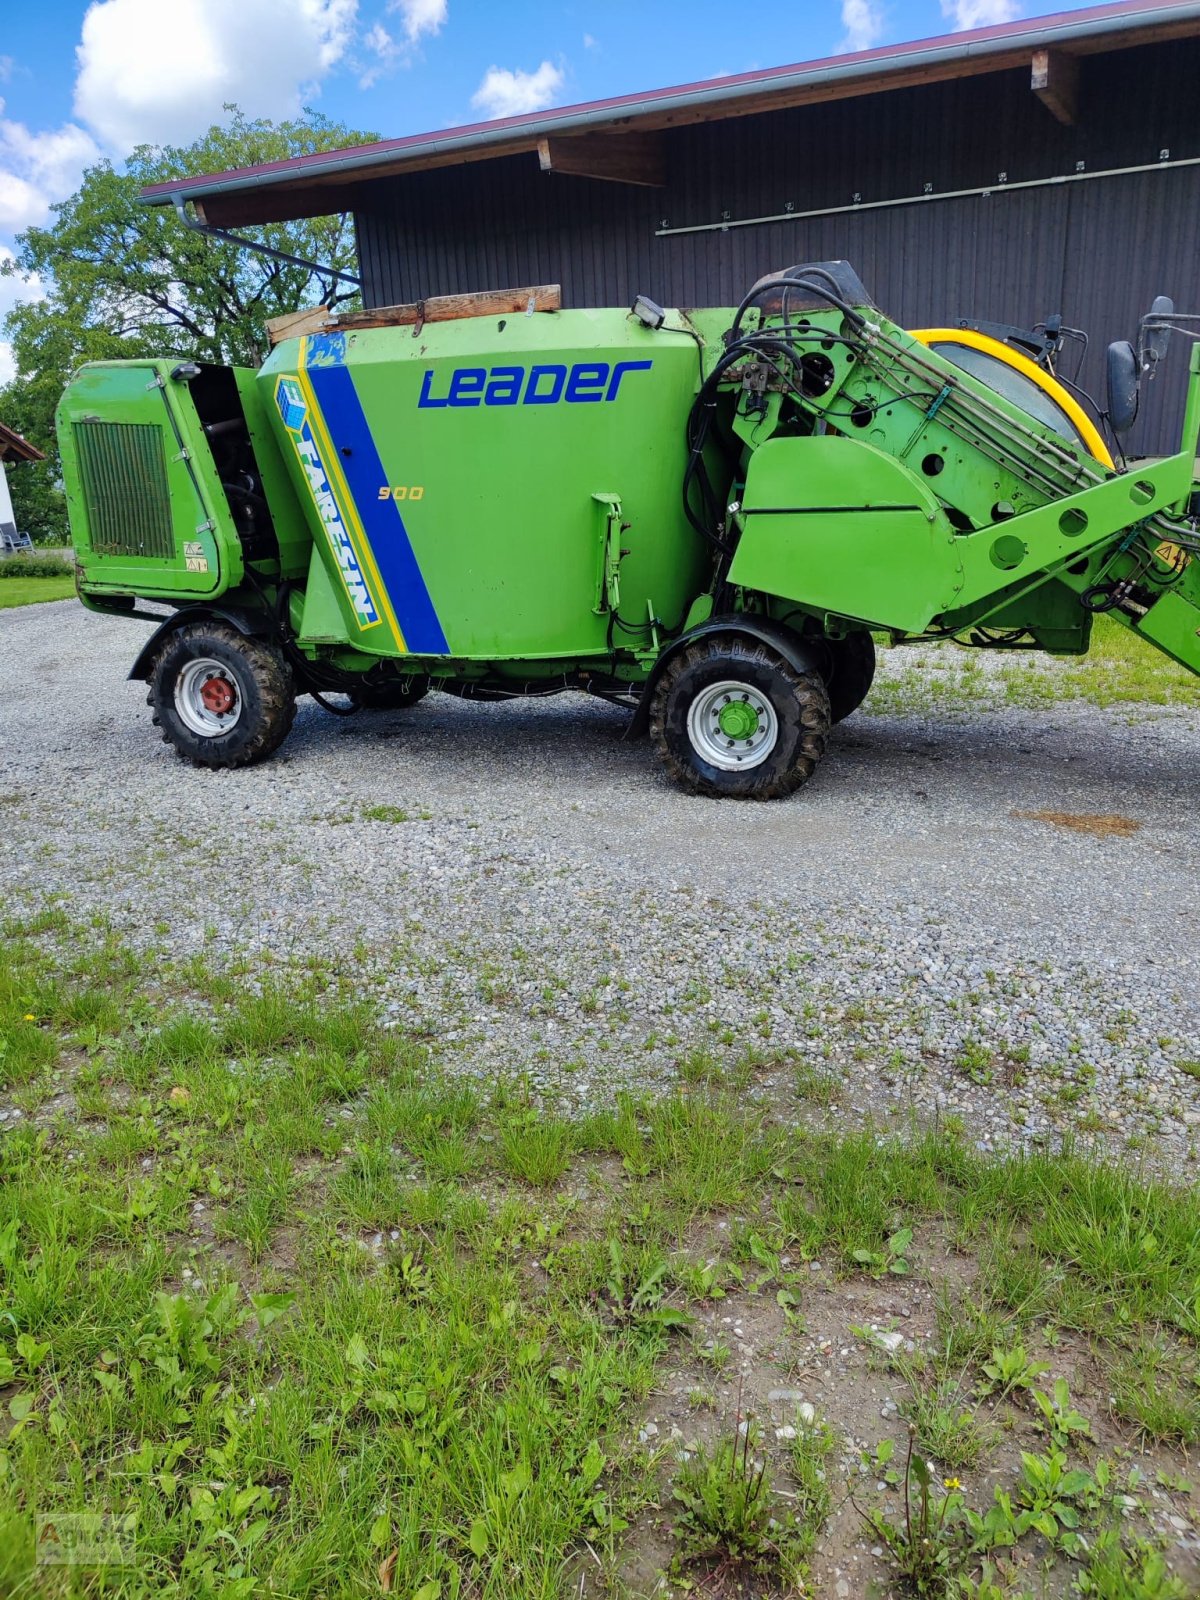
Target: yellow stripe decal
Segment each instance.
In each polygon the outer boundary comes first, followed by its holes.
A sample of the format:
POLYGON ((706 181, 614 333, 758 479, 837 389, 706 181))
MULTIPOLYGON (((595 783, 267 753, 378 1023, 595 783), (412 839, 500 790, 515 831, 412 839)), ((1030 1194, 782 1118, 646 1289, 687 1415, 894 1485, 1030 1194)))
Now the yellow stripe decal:
POLYGON ((406 643, 342 470, 336 448, 331 437, 306 369, 306 361, 308 340, 306 335, 301 341, 298 378, 308 408, 313 435, 321 456, 329 485, 358 559, 400 653, 407 653, 406 643))

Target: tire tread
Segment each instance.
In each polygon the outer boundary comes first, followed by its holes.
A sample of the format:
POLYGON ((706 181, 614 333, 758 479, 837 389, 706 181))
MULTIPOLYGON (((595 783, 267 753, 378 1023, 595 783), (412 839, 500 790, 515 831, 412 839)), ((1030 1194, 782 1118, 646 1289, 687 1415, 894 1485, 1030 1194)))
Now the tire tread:
POLYGON ((757 641, 736 637, 725 640, 711 636, 682 651, 667 664, 655 690, 650 713, 650 738, 658 756, 677 783, 697 794, 766 800, 786 797, 809 780, 824 753, 830 718, 829 698, 824 683, 816 673, 800 673, 772 649, 757 641), (795 695, 798 709, 799 737, 796 753, 790 765, 781 769, 762 771, 759 779, 738 789, 719 787, 689 761, 681 759, 672 736, 671 720, 681 688, 690 675, 711 665, 721 665, 735 671, 739 665, 763 669, 783 677, 795 695))
POLYGON ((291 728, 297 710, 293 675, 278 647, 264 639, 244 634, 227 623, 216 620, 191 622, 170 633, 151 668, 151 699, 155 708, 154 725, 164 728, 162 740, 173 745, 180 757, 208 770, 242 768, 267 758, 281 745, 291 728), (252 676, 262 705, 258 723, 250 738, 232 750, 216 745, 208 752, 199 738, 181 729, 186 745, 169 730, 173 717, 163 724, 164 699, 174 691, 159 680, 164 665, 180 644, 205 638, 217 640, 242 655, 252 676))

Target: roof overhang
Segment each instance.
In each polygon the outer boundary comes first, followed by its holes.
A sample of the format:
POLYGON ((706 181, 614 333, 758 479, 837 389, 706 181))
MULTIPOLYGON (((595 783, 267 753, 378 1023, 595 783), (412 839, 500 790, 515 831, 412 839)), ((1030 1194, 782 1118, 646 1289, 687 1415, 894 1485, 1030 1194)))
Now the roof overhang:
POLYGON ((33 462, 45 460, 44 453, 13 430, 0 423, 0 462, 29 461, 33 462))
POLYGON ((1121 0, 1110 4, 862 52, 385 141, 354 148, 324 152, 213 175, 188 177, 144 188, 141 199, 149 205, 192 203, 202 222, 217 228, 289 220, 352 209, 365 183, 381 178, 534 152, 543 169, 636 183, 661 183, 661 161, 654 137, 671 128, 1019 68, 1031 71, 1031 88, 1061 121, 1072 120, 1076 57, 1200 34, 1200 0, 1121 0))

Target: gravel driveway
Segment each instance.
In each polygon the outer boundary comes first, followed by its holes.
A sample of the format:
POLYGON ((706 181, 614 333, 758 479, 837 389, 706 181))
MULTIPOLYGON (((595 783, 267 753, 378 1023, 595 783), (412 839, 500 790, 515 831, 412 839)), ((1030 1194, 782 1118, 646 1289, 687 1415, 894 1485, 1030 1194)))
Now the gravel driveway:
POLYGON ((1192 712, 1105 710, 1083 705, 938 717, 859 714, 836 731, 817 779, 790 801, 756 805, 695 799, 672 788, 645 745, 623 743, 624 713, 576 695, 482 707, 434 694, 413 711, 333 719, 305 699, 291 737, 274 761, 246 772, 211 774, 183 764, 152 729, 143 686, 123 677, 144 636, 139 625, 92 616, 70 601, 0 615, 0 898, 14 910, 66 893, 74 916, 101 910, 135 943, 224 962, 233 951, 270 952, 277 960, 319 954, 377 996, 399 1023, 417 1022, 441 1034, 449 1066, 485 1076, 519 1073, 569 1108, 731 1065, 753 1044, 746 1072, 760 1093, 807 1094, 833 1120, 900 1119, 912 1108, 959 1115, 980 1144, 1055 1139, 1068 1127, 1145 1152, 1152 1165, 1189 1171, 1200 1135, 1200 943, 1196 936, 1200 725, 1192 712), (1142 825, 1131 836, 1091 837, 1022 814, 1117 813, 1142 825))

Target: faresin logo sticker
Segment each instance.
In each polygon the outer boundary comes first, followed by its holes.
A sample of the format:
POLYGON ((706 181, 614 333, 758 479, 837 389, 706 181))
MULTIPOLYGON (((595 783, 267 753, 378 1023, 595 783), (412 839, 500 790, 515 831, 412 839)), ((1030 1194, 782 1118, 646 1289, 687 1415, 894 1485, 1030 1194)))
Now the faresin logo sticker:
POLYGON ((276 384, 275 398, 279 413, 295 449, 312 497, 340 571, 344 585, 360 627, 364 629, 377 625, 381 619, 331 487, 328 476, 310 426, 309 405, 299 381, 290 377, 281 377, 276 384))

